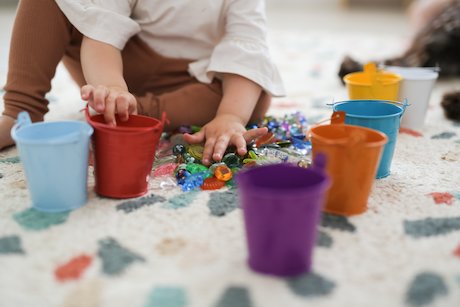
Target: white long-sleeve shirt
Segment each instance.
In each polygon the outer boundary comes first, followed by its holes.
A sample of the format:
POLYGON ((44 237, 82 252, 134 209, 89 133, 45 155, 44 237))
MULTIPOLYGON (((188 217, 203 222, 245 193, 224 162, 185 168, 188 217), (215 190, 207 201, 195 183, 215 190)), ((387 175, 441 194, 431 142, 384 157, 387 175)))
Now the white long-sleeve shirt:
POLYGON ((284 96, 284 88, 278 71, 270 56, 266 39, 266 21, 264 0, 56 0, 57 4, 72 24, 85 36, 112 45, 121 50, 132 36, 137 35, 154 50, 164 56, 191 60, 189 67, 189 73, 203 83, 210 83, 214 77, 219 77, 219 73, 231 73, 240 75, 253 81, 274 96, 284 96))

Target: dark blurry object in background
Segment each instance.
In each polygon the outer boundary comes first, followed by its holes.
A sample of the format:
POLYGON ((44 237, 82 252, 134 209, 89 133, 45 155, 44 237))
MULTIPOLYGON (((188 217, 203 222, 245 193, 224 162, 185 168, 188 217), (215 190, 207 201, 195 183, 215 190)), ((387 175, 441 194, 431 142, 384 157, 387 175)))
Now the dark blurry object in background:
POLYGON ((338 74, 339 77, 342 82, 342 84, 344 84, 343 77, 349 73, 355 72, 364 70, 363 69, 363 64, 360 63, 356 61, 349 56, 346 56, 343 60, 340 67, 338 74))
POLYGON ((460 91, 453 91, 455 92, 451 92, 444 94, 444 95, 441 102, 442 108, 443 106, 445 116, 450 119, 457 121, 460 121, 460 91))

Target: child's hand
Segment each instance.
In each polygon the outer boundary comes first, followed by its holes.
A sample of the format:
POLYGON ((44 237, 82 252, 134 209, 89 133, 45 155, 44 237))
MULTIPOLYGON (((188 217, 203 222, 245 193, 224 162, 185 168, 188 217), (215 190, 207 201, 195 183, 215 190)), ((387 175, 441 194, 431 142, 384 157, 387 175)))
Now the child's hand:
POLYGON ((269 132, 266 127, 247 130, 241 121, 237 116, 224 114, 216 117, 198 132, 192 135, 186 133, 184 136, 185 141, 191 144, 201 143, 205 141, 202 163, 206 165, 210 165, 212 160, 220 162, 228 146, 229 145, 236 145, 238 155, 243 155, 247 154, 246 143, 269 132))
POLYGON ((137 114, 137 103, 135 97, 125 89, 120 87, 113 87, 85 85, 81 89, 81 98, 89 103, 90 106, 98 112, 104 114, 105 122, 111 125, 116 126, 115 114, 118 114, 120 119, 123 121, 127 121, 130 114, 137 114))
POLYGON ((0 150, 1 150, 9 146, 14 144, 14 142, 10 135, 11 131, 11 129, 15 123, 15 119, 8 116, 0 116, 0 150))

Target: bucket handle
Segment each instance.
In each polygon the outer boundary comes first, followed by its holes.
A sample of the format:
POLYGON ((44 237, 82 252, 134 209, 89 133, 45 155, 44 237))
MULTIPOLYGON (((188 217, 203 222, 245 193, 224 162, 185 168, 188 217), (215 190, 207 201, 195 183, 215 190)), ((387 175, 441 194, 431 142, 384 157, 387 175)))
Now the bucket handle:
POLYGON ((15 141, 16 139, 16 135, 17 131, 23 127, 25 127, 31 125, 32 123, 30 116, 27 111, 23 111, 18 114, 16 122, 13 126, 10 132, 11 136, 15 141))
MULTIPOLYGON (((11 128, 11 134, 12 138, 16 141, 17 137, 17 133, 21 128, 26 127, 33 124, 27 111, 21 111, 18 115, 15 125, 11 128)), ((51 145, 56 144, 61 144, 64 140, 66 144, 67 143, 75 143, 80 141, 80 137, 82 134, 86 137, 88 135, 82 132, 84 131, 77 132, 73 132, 60 137, 54 137, 51 139, 46 141, 46 143, 51 145)), ((34 143, 36 142, 41 143, 44 141, 30 141, 29 139, 28 143, 34 143)))
POLYGON ((323 119, 317 122, 312 125, 314 127, 327 122, 331 122, 331 124, 343 124, 345 121, 345 117, 346 113, 343 111, 334 111, 332 115, 328 118, 323 119))
POLYGON ((403 111, 400 116, 400 119, 404 114, 405 112, 407 107, 411 105, 411 104, 408 103, 408 99, 406 98, 404 98, 403 102, 393 102, 396 104, 402 107, 403 111))
POLYGON ((323 119, 315 123, 310 127, 309 128, 306 134, 306 138, 309 140, 311 140, 311 129, 324 123, 329 122, 332 124, 344 124, 345 122, 346 113, 343 111, 334 111, 332 115, 328 118, 323 119))
POLYGON ((32 122, 28 112, 24 111, 23 111, 18 114, 17 120, 15 125, 16 129, 21 129, 19 128, 27 126, 31 124, 32 124, 32 122))

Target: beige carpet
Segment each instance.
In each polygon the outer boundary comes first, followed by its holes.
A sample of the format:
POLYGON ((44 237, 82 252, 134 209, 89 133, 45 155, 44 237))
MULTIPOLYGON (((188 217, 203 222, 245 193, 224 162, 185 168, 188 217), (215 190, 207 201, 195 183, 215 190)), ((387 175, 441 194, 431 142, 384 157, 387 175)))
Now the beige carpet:
MULTIPOLYGON (((445 119, 438 102, 442 92, 453 87, 458 80, 437 83, 422 136, 399 134, 390 177, 375 182, 366 213, 348 218, 324 214, 319 230, 319 236, 314 255, 313 272, 297 278, 285 279, 264 276, 251 272, 246 265, 247 252, 241 213, 237 199, 237 191, 224 189, 212 192, 183 192, 178 188, 160 189, 161 179, 152 179, 147 197, 129 201, 100 198, 92 192, 93 178, 89 178, 90 197, 87 205, 73 212, 57 214, 43 214, 32 209, 22 167, 15 148, 0 153, 0 307, 42 306, 179 307, 185 306, 252 307, 289 306, 374 307, 417 306, 457 307, 460 303, 460 125, 445 119)), ((346 98, 346 93, 335 74, 344 52, 351 49, 354 56, 363 60, 384 57, 400 50, 401 38, 388 36, 380 37, 313 32, 294 33, 276 32, 271 35, 274 57, 278 63, 288 90, 288 97, 277 100, 270 112, 275 116, 301 110, 312 123, 329 116, 331 112, 325 104, 346 98)), ((50 98, 52 108, 46 120, 82 118, 78 91, 60 67, 50 98)))

